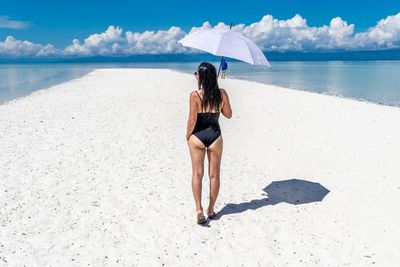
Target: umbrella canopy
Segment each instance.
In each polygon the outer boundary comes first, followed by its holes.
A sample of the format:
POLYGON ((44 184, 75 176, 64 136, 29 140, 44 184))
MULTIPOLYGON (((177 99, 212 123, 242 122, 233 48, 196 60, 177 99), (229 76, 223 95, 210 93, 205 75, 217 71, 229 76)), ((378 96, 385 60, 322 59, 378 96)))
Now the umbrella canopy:
POLYGON ((178 41, 178 42, 184 46, 194 48, 214 54, 212 55, 227 57, 237 59, 253 65, 264 65, 271 66, 259 47, 253 42, 239 33, 226 29, 208 29, 206 30, 200 31, 190 34, 178 41))

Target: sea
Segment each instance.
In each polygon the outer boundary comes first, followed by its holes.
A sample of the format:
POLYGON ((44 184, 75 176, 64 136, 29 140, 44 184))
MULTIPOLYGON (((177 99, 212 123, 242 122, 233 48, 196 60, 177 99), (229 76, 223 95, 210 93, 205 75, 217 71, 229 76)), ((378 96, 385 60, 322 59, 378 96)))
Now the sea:
MULTIPOLYGON (((227 77, 248 80, 294 89, 320 93, 371 102, 380 104, 400 107, 400 60, 347 61, 271 61, 271 68, 264 66, 254 66, 246 63, 235 61, 228 61, 227 77)), ((42 89, 80 77, 95 69, 102 68, 165 68, 191 74, 197 69, 199 61, 187 62, 104 62, 40 63, 0 63, 0 105, 11 100, 28 95, 34 91, 42 89)), ((214 60, 213 64, 218 68, 219 62, 214 60)))

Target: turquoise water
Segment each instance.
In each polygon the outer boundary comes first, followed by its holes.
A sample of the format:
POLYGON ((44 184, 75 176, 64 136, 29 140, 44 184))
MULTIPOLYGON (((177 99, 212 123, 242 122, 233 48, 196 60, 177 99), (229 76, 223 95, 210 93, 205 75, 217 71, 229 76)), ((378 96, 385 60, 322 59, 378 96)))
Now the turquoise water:
POLYGON ((246 70, 232 64, 231 69, 232 75, 243 78, 269 84, 278 85, 284 87, 341 96, 345 97, 365 100, 388 105, 400 106, 400 61, 356 61, 350 62, 334 61, 328 62, 279 62, 273 63, 273 68, 269 71, 256 71, 246 70))
MULTIPOLYGON (((307 61, 303 62, 272 62, 272 69, 261 66, 252 66, 248 64, 239 62, 229 62, 228 76, 291 88, 365 100, 386 105, 400 106, 400 61, 322 61, 314 62, 307 61)), ((152 62, 144 63, 58 63, 22 64, 0 64, 0 103, 26 95, 36 90, 44 88, 79 77, 96 68, 168 68, 192 74, 195 70, 199 62, 152 62)), ((217 66, 219 62, 212 62, 217 66)))
POLYGON ((27 95, 31 92, 73 79, 81 76, 89 72, 92 68, 88 66, 84 66, 63 64, 0 64, 0 104, 7 101, 23 96, 27 95))

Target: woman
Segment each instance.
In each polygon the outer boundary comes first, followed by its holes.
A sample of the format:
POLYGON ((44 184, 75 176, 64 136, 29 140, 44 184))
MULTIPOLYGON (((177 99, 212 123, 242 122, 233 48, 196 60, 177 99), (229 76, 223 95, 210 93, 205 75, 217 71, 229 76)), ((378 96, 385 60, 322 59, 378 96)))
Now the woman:
POLYGON ((211 64, 206 62, 202 62, 194 74, 198 82, 198 90, 190 93, 190 109, 187 127, 187 132, 186 137, 190 152, 192 164, 192 189, 196 207, 196 217, 198 225, 206 222, 203 209, 201 203, 202 179, 204 172, 204 158, 207 151, 209 166, 208 173, 210 180, 210 200, 207 211, 208 218, 211 219, 215 218, 214 206, 218 195, 220 182, 220 167, 223 145, 223 141, 218 120, 221 112, 228 119, 232 117, 232 112, 228 96, 225 90, 218 87, 216 68, 211 64))

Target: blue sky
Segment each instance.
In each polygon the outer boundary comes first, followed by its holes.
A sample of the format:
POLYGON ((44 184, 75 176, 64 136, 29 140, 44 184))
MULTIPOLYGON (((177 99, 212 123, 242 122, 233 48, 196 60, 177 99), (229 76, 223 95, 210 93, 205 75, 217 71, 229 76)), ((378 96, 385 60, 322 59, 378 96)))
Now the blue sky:
MULTIPOLYGON (((45 45, 50 44, 59 49, 63 49, 72 43, 75 38, 82 42, 92 34, 105 32, 111 25, 122 28, 122 37, 127 31, 141 33, 147 30, 154 31, 162 30, 167 31, 171 26, 175 26, 187 33, 194 27, 201 27, 207 20, 213 27, 219 22, 249 25, 258 22, 266 15, 271 15, 274 19, 284 21, 291 19, 297 14, 306 21, 307 27, 321 27, 325 25, 330 25, 332 19, 338 17, 349 25, 353 25, 352 35, 365 31, 376 25, 378 21, 400 12, 400 5, 398 0, 367 0, 361 1, 347 0, 326 1, 306 0, 267 0, 247 1, 227 0, 209 1, 179 1, 175 0, 163 1, 129 1, 125 0, 117 1, 56 1, 42 0, 32 1, 2 1, 0 12, 0 42, 4 41, 7 36, 11 36, 16 40, 27 40, 35 44, 45 45)), ((269 43, 264 44, 265 49, 285 49, 289 50, 304 49, 316 47, 306 44, 298 48, 291 46, 282 46, 278 41, 277 45, 269 43)))

